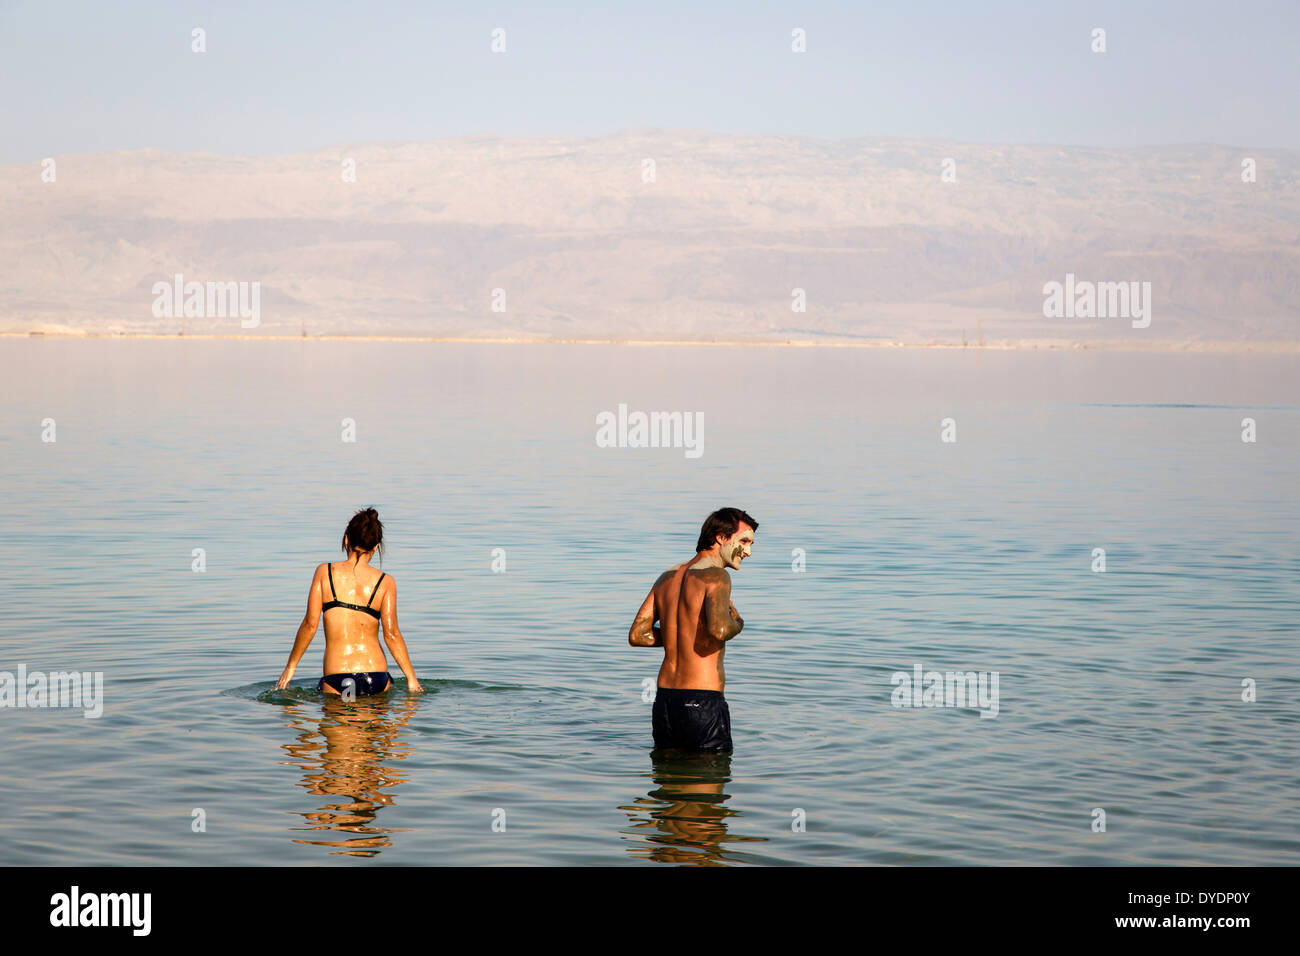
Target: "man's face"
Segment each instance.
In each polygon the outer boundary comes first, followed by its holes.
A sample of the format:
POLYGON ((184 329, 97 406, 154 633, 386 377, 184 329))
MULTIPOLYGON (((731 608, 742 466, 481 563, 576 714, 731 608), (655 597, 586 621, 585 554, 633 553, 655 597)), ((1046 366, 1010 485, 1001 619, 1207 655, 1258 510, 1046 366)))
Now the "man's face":
POLYGON ((733 535, 720 543, 719 552, 725 566, 735 570, 739 569, 743 559, 750 556, 755 533, 752 527, 742 521, 733 535))

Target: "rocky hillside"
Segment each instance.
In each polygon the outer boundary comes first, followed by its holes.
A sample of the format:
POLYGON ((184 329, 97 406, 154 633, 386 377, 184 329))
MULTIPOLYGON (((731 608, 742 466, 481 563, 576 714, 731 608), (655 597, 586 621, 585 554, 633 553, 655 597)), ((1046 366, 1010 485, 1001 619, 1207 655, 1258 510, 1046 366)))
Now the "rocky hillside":
POLYGON ((53 175, 40 161, 0 167, 0 330, 241 331, 238 318, 155 311, 155 282, 257 282, 261 323, 247 334, 354 334, 940 342, 995 340, 1279 341, 1300 338, 1300 152, 1198 145, 1119 150, 864 139, 838 141, 670 130, 632 130, 600 139, 470 137, 415 144, 359 144, 278 157, 225 157, 144 151, 54 157, 53 175), (1151 325, 1138 330, 1125 318, 1045 318, 1043 285, 1071 273, 1079 280, 1151 283, 1151 325), (804 290, 806 311, 792 310, 794 289, 804 290), (1255 182, 1242 182, 1245 160, 1253 161, 1255 182))

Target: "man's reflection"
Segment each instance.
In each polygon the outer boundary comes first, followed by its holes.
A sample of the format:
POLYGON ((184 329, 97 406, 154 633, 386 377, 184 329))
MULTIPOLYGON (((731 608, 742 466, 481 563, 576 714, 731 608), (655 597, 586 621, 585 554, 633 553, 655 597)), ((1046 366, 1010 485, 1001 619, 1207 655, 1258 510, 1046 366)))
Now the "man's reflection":
POLYGON ((730 796, 724 792, 724 785, 730 782, 731 754, 698 754, 656 750, 651 752, 652 776, 656 786, 632 805, 620 808, 629 814, 631 827, 623 832, 638 836, 641 842, 627 847, 632 855, 655 862, 683 865, 716 866, 739 862, 725 844, 764 840, 760 838, 727 834, 727 820, 739 812, 724 805, 730 796))

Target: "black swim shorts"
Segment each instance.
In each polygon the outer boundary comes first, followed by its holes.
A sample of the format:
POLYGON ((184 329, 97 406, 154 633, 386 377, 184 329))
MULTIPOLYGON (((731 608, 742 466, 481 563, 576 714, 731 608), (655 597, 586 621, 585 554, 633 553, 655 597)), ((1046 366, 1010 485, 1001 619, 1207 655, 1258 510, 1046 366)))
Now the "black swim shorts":
POLYGON ((392 681, 389 672, 360 672, 351 674, 343 673, 326 675, 318 681, 317 690, 322 692, 325 684, 327 684, 342 695, 350 685, 354 690, 355 696, 360 697, 380 693, 390 688, 392 681))
POLYGON ((652 711, 652 723, 655 746, 659 749, 676 749, 719 753, 732 751, 729 709, 722 692, 710 690, 658 688, 652 711))

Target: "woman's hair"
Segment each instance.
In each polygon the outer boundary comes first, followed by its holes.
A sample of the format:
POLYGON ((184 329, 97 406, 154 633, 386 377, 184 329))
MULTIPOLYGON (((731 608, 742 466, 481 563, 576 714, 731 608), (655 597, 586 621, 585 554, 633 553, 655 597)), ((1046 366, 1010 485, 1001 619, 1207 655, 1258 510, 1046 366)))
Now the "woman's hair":
POLYGON ((368 508, 356 512, 347 526, 342 543, 342 548, 347 554, 350 550, 360 550, 367 553, 377 549, 381 557, 383 553, 383 526, 375 509, 368 508))

